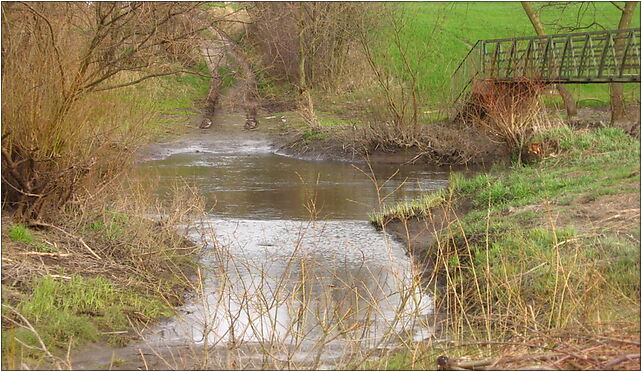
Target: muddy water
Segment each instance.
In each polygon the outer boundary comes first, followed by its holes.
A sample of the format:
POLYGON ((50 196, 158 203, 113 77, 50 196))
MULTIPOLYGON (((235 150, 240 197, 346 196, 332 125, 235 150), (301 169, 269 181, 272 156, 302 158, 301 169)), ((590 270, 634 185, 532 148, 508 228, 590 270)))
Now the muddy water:
POLYGON ((401 338, 422 339, 430 335, 429 318, 432 308, 431 297, 415 285, 417 277, 402 245, 369 225, 367 214, 384 203, 393 203, 418 196, 422 192, 446 187, 448 171, 417 166, 355 164, 296 158, 280 154, 267 137, 237 129, 241 119, 228 118, 208 131, 195 132, 180 140, 150 149, 139 164, 138 171, 142 183, 154 179, 156 195, 162 198, 171 194, 172 185, 178 182, 195 186, 207 203, 208 215, 203 227, 192 232, 192 237, 205 243, 203 286, 178 312, 176 317, 163 322, 145 334, 145 345, 172 350, 209 350, 209 367, 295 368, 304 366, 331 367, 360 353, 394 344, 401 338), (237 351, 233 361, 229 354, 231 348, 237 351))
POLYGON ((205 131, 203 135, 161 147, 158 152, 139 165, 140 174, 146 177, 159 178, 161 186, 157 191, 158 196, 170 195, 172 185, 177 182, 195 186, 206 200, 212 215, 220 218, 268 220, 280 219, 295 220, 307 220, 312 217, 325 220, 365 220, 370 212, 379 206, 379 200, 391 204, 406 199, 411 199, 422 192, 443 188, 447 184, 448 171, 441 169, 433 169, 417 166, 405 166, 386 164, 373 164, 372 169, 366 164, 354 164, 346 162, 331 162, 312 159, 300 159, 279 154, 268 139, 218 137, 205 131))

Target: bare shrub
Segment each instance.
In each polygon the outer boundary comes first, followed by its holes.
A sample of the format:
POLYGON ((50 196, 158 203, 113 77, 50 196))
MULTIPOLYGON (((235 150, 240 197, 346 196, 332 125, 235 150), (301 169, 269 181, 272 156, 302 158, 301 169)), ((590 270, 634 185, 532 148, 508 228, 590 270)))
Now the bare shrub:
POLYGON ((356 38, 354 25, 361 22, 371 6, 357 3, 335 2, 265 2, 256 4, 249 11, 254 21, 249 30, 249 35, 255 42, 263 58, 262 65, 268 66, 270 74, 277 79, 297 85, 301 89, 313 87, 329 90, 335 89, 338 83, 343 77, 346 70, 347 57, 351 44, 356 38))
POLYGON ((521 164, 521 157, 529 140, 535 133, 535 127, 536 119, 542 110, 542 105, 539 99, 547 84, 536 80, 524 79, 517 81, 509 82, 487 81, 478 80, 474 82, 473 91, 471 98, 472 106, 478 110, 473 113, 478 116, 476 122, 504 140, 510 152, 517 156, 517 162, 521 164))
POLYGON ((373 76, 372 97, 370 108, 376 115, 372 119, 395 123, 401 141, 408 142, 408 138, 415 140, 422 136, 421 123, 428 119, 430 114, 438 112, 436 104, 427 104, 428 101, 444 95, 443 87, 426 89, 422 75, 429 73, 424 64, 437 50, 433 44, 439 27, 446 14, 439 13, 423 41, 408 44, 416 39, 412 35, 417 31, 411 21, 413 15, 404 13, 404 9, 386 4, 369 13, 365 21, 355 26, 363 56, 373 76))
POLYGON ((145 3, 70 2, 66 3, 2 3, 2 10, 2 184, 3 204, 16 209, 16 217, 24 220, 45 218, 78 195, 83 183, 104 183, 126 163, 127 155, 139 138, 143 117, 128 117, 126 107, 117 114, 112 104, 116 100, 106 92, 113 89, 130 86, 154 77, 172 74, 185 69, 182 64, 193 62, 193 43, 200 28, 189 16, 198 6, 192 3, 145 3))

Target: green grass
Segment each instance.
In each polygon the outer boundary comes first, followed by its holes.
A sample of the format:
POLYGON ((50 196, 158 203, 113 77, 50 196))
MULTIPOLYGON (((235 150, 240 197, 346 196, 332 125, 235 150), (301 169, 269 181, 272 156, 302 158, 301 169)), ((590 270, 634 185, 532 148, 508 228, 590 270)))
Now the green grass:
MULTIPOLYGON (((119 129, 130 129, 137 135, 145 137, 141 141, 160 138, 170 133, 180 133, 186 124, 196 115, 200 112, 200 105, 208 93, 211 79, 205 76, 183 73, 176 75, 164 76, 147 80, 135 85, 112 91, 105 99, 118 107, 115 111, 121 114, 117 121, 119 129)), ((197 66, 198 73, 209 75, 205 62, 201 61, 197 66)), ((134 75, 128 79, 138 79, 139 75, 134 75)))
POLYGON ((24 243, 40 252, 49 252, 47 253, 57 252, 57 248, 44 244, 37 239, 33 234, 30 229, 22 224, 15 224, 10 227, 8 234, 8 237, 12 240, 16 242, 24 243))
MULTIPOLYGON (((190 74, 178 74, 180 75, 162 77, 159 82, 164 89, 164 94, 160 97, 156 97, 157 108, 162 113, 184 115, 187 110, 195 108, 195 102, 206 96, 209 90, 210 82, 210 78, 205 76, 190 74)), ((209 75, 208 67, 204 61, 198 63, 198 71, 205 75, 209 75)))
MULTIPOLYGON (((32 323, 38 334, 50 351, 65 350, 70 341, 76 346, 85 342, 100 340, 102 332, 126 330, 130 328, 127 316, 136 319, 136 315, 148 319, 157 319, 163 316, 170 316, 174 313, 171 308, 159 299, 144 297, 128 290, 119 288, 107 279, 100 276, 93 278, 87 278, 77 275, 68 280, 57 280, 47 276, 37 279, 32 293, 28 299, 20 303, 16 310, 32 323)), ((13 327, 2 332, 2 354, 16 356, 24 354, 36 358, 40 356, 22 347, 14 338, 19 340, 29 346, 39 346, 35 334, 27 329, 13 327)), ((121 344, 128 339, 125 335, 111 335, 109 341, 115 344, 121 344)), ((4 306, 2 315, 18 320, 14 313, 4 306)), ((14 360, 3 356, 3 361, 14 360)))
POLYGON ((217 1, 215 2, 205 2, 199 6, 204 9, 217 8, 221 8, 230 7, 234 10, 236 10, 243 9, 245 5, 233 2, 223 2, 217 1))
POLYGON ((381 211, 370 214, 370 221, 376 228, 381 228, 388 222, 394 219, 405 220, 414 217, 423 217, 427 216, 429 210, 447 201, 449 190, 440 190, 432 193, 423 195, 417 199, 406 201, 406 202, 393 205, 384 205, 381 211))
MULTIPOLYGON (((516 2, 409 2, 397 4, 401 9, 405 23, 402 33, 403 44, 407 46, 408 58, 419 73, 419 90, 428 101, 433 104, 440 102, 450 85, 450 76, 477 40, 530 36, 535 33, 520 3, 516 2)), ((617 28, 620 15, 619 10, 608 2, 583 3, 586 11, 578 24, 588 26, 594 21, 609 29, 617 28)), ((579 101, 580 105, 591 105, 597 102, 584 100, 590 98, 609 103, 609 91, 608 84, 568 84, 569 89, 579 101)), ((545 8, 540 12, 543 24, 559 24, 568 26, 575 23, 577 11, 582 3, 574 3, 565 10, 551 7, 545 8)), ((396 68, 400 71, 402 63, 399 52, 390 46, 383 54, 391 57, 396 68)), ((625 96, 639 99, 640 84, 625 84, 625 96)), ((640 27, 640 6, 637 6, 630 27, 640 27)), ((546 30, 549 34, 566 32, 558 27, 546 26, 546 30)), ((559 98, 553 98, 550 103, 560 103, 559 98)), ((598 26, 592 26, 586 30, 599 30, 598 26)), ((391 45, 389 35, 387 41, 382 45, 391 45)), ((543 3, 535 3, 536 9, 543 3)))
MULTIPOLYGON (((457 204, 465 200, 470 206, 468 213, 437 237, 440 244, 428 252, 443 257, 437 269, 446 285, 435 292, 435 300, 460 305, 450 309, 453 327, 448 337, 471 333, 495 341, 508 340, 517 333, 528 338, 528 329, 549 330, 583 327, 596 323, 621 322, 639 323, 640 290, 640 228, 635 216, 609 225, 600 221, 624 210, 599 212, 613 203, 613 199, 601 199, 602 204, 586 205, 603 197, 617 197, 623 193, 631 193, 628 210, 639 205, 640 157, 640 142, 619 130, 613 128, 576 132, 564 127, 542 134, 538 140, 558 142, 558 152, 539 163, 481 174, 468 178, 456 173, 451 176, 449 190, 422 197, 415 205, 422 205, 424 200, 441 200, 457 204), (593 208, 591 217, 582 217, 587 208, 593 208)), ((410 218, 427 214, 430 202, 417 209, 409 208, 407 203, 376 217, 374 224, 393 218, 410 218)), ((407 356, 397 354, 381 362, 395 369, 406 369, 411 367, 407 356)))
POLYGON ((307 129, 303 131, 304 140, 306 141, 310 141, 327 137, 328 133, 324 132, 320 132, 313 129, 307 129))
POLYGON ((11 226, 8 235, 13 241, 17 242, 21 242, 27 244, 31 244, 34 239, 30 231, 27 227, 22 224, 16 224, 11 226))
MULTIPOLYGON (((13 307, 31 323, 50 351, 60 354, 64 352, 71 341, 73 351, 86 342, 109 342, 120 347, 129 341, 140 323, 150 323, 173 314, 173 307, 182 304, 183 294, 192 288, 189 279, 198 265, 192 252, 185 249, 190 243, 170 229, 160 227, 153 221, 136 215, 139 201, 129 200, 121 205, 88 209, 81 222, 73 210, 71 216, 61 215, 58 223, 84 240, 99 253, 106 265, 117 262, 116 266, 107 266, 111 274, 103 276, 90 266, 82 264, 84 249, 75 245, 75 238, 65 250, 71 255, 44 259, 47 266, 21 274, 20 281, 3 283, 3 304, 13 307), (70 220, 75 224, 75 228, 70 226, 70 220)), ((19 321, 19 317, 7 307, 3 305, 2 366, 9 369, 19 368, 21 361, 32 368, 47 366, 43 353, 22 346, 15 338, 29 346, 36 346, 36 334, 7 321, 7 317, 19 321)), ((10 226, 2 240, 11 241, 7 249, 9 258, 16 261, 21 259, 25 244, 42 251, 53 249, 42 244, 51 241, 58 245, 67 244, 69 238, 60 236, 57 231, 45 229, 34 231, 24 226, 10 226), (13 243, 17 238, 22 241, 13 243)), ((38 256, 26 263, 39 261, 38 256)))
POLYGON ((458 176, 453 177, 454 188, 461 194, 471 196, 474 207, 482 207, 490 203, 495 209, 507 206, 520 206, 547 199, 552 199, 585 192, 598 192, 618 182, 635 180, 640 177, 630 178, 632 172, 639 167, 639 142, 617 129, 611 128, 600 129, 590 133, 577 133, 565 127, 545 134, 538 139, 556 140, 559 144, 560 151, 564 152, 562 157, 552 157, 535 166, 517 167, 503 177, 498 179, 486 173, 469 180, 464 180, 458 176))
POLYGON ((121 238, 124 236, 130 222, 129 216, 118 213, 110 212, 104 216, 104 219, 98 219, 89 223, 88 228, 91 231, 98 233, 103 237, 109 240, 116 240, 121 238))
POLYGON ((321 112, 317 112, 317 118, 321 126, 326 127, 342 126, 353 125, 362 125, 363 123, 353 120, 348 120, 340 118, 336 116, 331 113, 321 112))
POLYGON ((219 66, 218 68, 218 72, 221 77, 222 77, 221 88, 223 89, 227 89, 233 86, 236 82, 236 76, 232 70, 231 68, 224 66, 219 66))

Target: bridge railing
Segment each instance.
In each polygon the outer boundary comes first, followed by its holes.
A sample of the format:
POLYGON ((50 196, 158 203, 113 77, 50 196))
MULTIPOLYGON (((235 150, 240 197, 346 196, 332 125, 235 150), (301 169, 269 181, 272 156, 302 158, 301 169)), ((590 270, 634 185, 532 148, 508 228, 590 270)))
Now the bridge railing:
POLYGON ((471 49, 451 76, 451 114, 457 114, 467 97, 475 79, 490 79, 507 82, 527 78, 535 79, 550 83, 600 83, 623 82, 640 82, 640 66, 641 62, 640 43, 640 28, 618 30, 587 32, 556 35, 484 40, 479 40, 471 49))
POLYGON ((636 82, 640 82, 640 28, 632 29, 591 32, 545 36, 504 39, 486 40, 481 43, 482 64, 481 73, 485 78, 506 81, 527 77, 536 78, 552 83, 636 82))

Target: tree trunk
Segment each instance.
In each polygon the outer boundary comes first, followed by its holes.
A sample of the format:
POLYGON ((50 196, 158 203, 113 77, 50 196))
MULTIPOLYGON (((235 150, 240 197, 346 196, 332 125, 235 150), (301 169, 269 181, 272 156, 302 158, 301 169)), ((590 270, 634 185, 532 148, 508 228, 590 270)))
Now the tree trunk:
POLYGON ((304 16, 304 11, 305 3, 299 3, 298 13, 298 17, 299 17, 297 26, 298 30, 298 46, 299 62, 298 66, 299 78, 299 89, 300 99, 303 99, 304 94, 307 90, 306 74, 306 70, 305 66, 306 62, 305 47, 306 47, 305 40, 305 28, 306 28, 304 16))
MULTIPOLYGON (((623 83, 610 83, 610 90, 611 112, 611 126, 622 126, 627 120, 626 116, 625 103, 623 91, 623 83)), ((626 3, 624 8, 622 11, 621 17, 618 25, 618 29, 625 29, 629 27, 635 7, 637 6, 637 2, 631 1, 626 3)), ((621 50, 624 44, 624 40, 616 37, 614 48, 616 51, 621 50)), ((622 128, 626 130, 627 128, 622 128)))
MULTIPOLYGON (((562 98, 569 118, 574 117, 577 113, 577 107, 575 99, 565 86, 557 83, 556 87, 559 93, 562 98)), ((545 36, 545 31, 541 22, 539 16, 535 11, 530 2, 522 1, 521 4, 533 26, 538 36, 545 36)))

